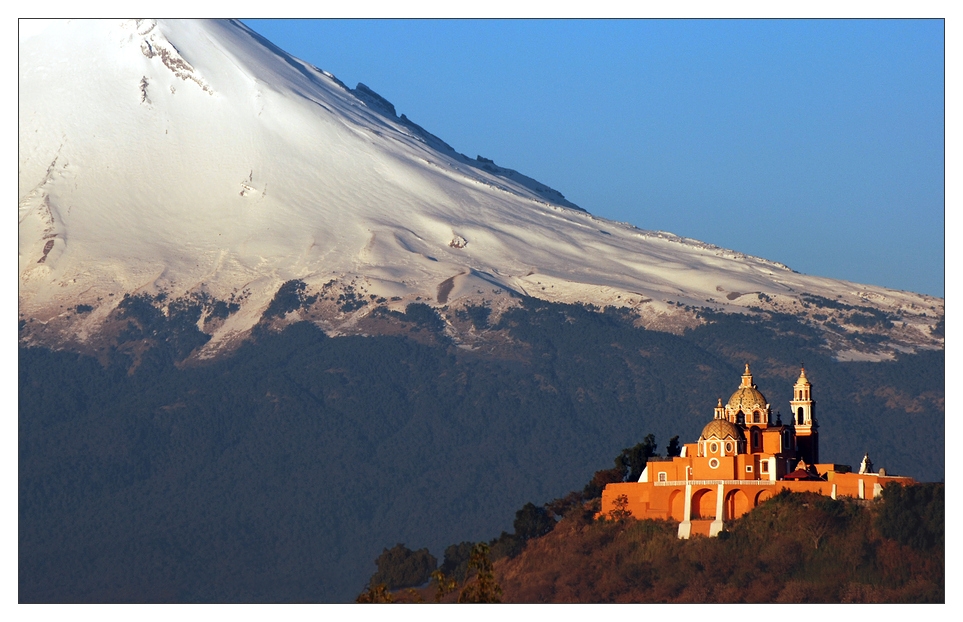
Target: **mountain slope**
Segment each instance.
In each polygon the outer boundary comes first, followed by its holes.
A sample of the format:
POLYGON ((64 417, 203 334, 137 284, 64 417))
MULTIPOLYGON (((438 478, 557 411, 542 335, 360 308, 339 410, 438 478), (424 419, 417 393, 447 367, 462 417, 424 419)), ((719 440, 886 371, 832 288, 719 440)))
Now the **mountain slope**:
POLYGON ((945 479, 944 366, 942 351, 903 355, 888 363, 840 363, 821 347, 815 329, 779 336, 787 328, 732 315, 680 336, 635 328, 628 314, 529 300, 482 330, 507 334, 513 345, 507 353, 423 344, 415 339, 439 329, 425 327, 411 336, 329 337, 305 321, 278 331, 260 329, 238 350, 200 365, 176 366, 160 346, 143 353, 136 369, 117 351, 115 364, 104 366, 91 357, 45 348, 20 348, 18 423, 18 553, 21 602, 151 602, 350 601, 363 587, 381 550, 402 541, 413 549, 428 547, 439 559, 450 543, 487 539, 512 526, 513 513, 527 502, 540 504, 579 488, 621 451, 654 433, 660 451, 673 435, 691 443, 711 419, 717 399, 733 393, 748 355, 757 383, 776 411, 786 412, 802 358, 818 404, 821 454, 826 460, 856 466, 866 451, 887 472, 929 481, 945 479))
POLYGON ((596 218, 566 201, 559 192, 483 158, 469 159, 396 112, 393 106, 364 85, 349 89, 331 75, 284 53, 236 21, 58 21, 36 32, 22 30, 19 51, 19 255, 21 338, 23 342, 90 344, 103 334, 124 294, 145 294, 167 314, 171 303, 190 299, 204 306, 196 325, 212 338, 197 354, 207 357, 249 333, 286 281, 303 281, 306 294, 321 294, 287 319, 310 318, 333 334, 358 332, 357 323, 377 306, 400 310, 415 299, 456 306, 520 294, 556 301, 630 307, 644 326, 672 330, 699 324, 698 307, 755 313, 763 310, 799 316, 825 330, 827 344, 841 358, 890 358, 895 351, 942 347, 943 299, 798 274, 783 265, 672 235, 596 218), (352 308, 324 303, 347 292, 382 302, 352 308), (210 322, 217 301, 232 305, 228 315, 210 322), (852 336, 868 332, 880 335, 867 343, 852 336))

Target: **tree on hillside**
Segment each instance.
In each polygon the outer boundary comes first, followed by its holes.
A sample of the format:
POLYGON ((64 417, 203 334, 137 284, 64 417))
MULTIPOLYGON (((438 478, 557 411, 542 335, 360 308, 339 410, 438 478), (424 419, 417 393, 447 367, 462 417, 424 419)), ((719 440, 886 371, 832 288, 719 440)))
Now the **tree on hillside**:
POLYGON ((619 522, 626 520, 632 516, 632 512, 628 508, 629 501, 628 496, 623 494, 618 496, 613 502, 614 507, 609 513, 609 517, 613 520, 619 522))
POLYGON ((451 578, 456 581, 464 581, 465 579, 474 543, 469 541, 465 541, 458 544, 454 544, 447 547, 444 552, 444 560, 439 570, 446 576, 451 578))
POLYGON ((658 456, 656 439, 653 434, 648 434, 642 442, 630 448, 624 449, 618 458, 616 458, 616 467, 623 469, 624 473, 622 481, 638 481, 646 465, 649 458, 658 456))
POLYGON ((585 486, 582 492, 583 501, 587 501, 601 497, 602 491, 607 484, 620 482, 637 481, 646 467, 649 458, 658 457, 656 437, 652 434, 648 434, 641 443, 629 448, 625 448, 614 460, 615 466, 611 469, 597 471, 590 482, 585 486))
POLYGON ((304 294, 306 286, 305 282, 298 280, 290 280, 281 285, 268 307, 263 314, 264 318, 280 317, 301 307, 304 301, 304 294))
POLYGON ((583 491, 571 491, 566 496, 554 499, 545 505, 546 509, 558 518, 564 517, 575 510, 583 507, 584 498, 583 491))
POLYGON ((679 436, 677 435, 671 438, 666 448, 666 457, 676 457, 681 455, 682 448, 679 440, 679 436))
POLYGON ((458 599, 458 603, 501 603, 502 589, 495 579, 492 564, 489 557, 489 546, 482 542, 474 546, 469 564, 469 574, 474 571, 474 577, 467 582, 458 599))
POLYGON ((431 578, 436 586, 436 593, 434 598, 435 602, 440 602, 448 594, 457 589, 458 584, 455 579, 446 575, 441 569, 437 569, 431 573, 431 578))
POLYGON ((881 506, 876 519, 876 525, 882 535, 918 550, 928 550, 936 547, 943 548, 945 540, 945 519, 944 484, 918 484, 910 486, 903 486, 896 483, 889 483, 883 488, 881 506))
POLYGON ((515 519, 513 524, 516 536, 523 542, 533 538, 540 537, 550 532, 554 527, 555 521, 544 507, 535 506, 532 502, 528 502, 521 509, 516 512, 515 519))
POLYGON ((845 506, 843 502, 823 497, 817 497, 802 506, 807 509, 802 514, 800 524, 803 530, 809 537, 814 545, 814 549, 818 550, 821 542, 828 535, 839 530, 845 519, 845 506))
POLYGON ((394 602, 394 598, 385 585, 381 583, 365 589, 356 599, 356 603, 377 603, 382 604, 394 602))
POLYGON ((500 535, 488 542, 490 559, 497 560, 506 557, 513 558, 522 552, 524 545, 524 541, 515 534, 502 531, 500 535))
POLYGON ((384 549, 382 554, 377 558, 376 562, 378 569, 371 578, 369 584, 373 587, 383 583, 388 590, 419 586, 428 581, 431 573, 437 566, 437 559, 425 548, 413 552, 403 544, 399 543, 391 549, 384 549))
POLYGON ((435 309, 423 303, 410 303, 406 308, 404 316, 406 320, 414 323, 420 327, 424 327, 432 331, 440 331, 444 329, 445 324, 435 309))
POLYGON ((625 468, 620 466, 614 468, 597 471, 593 476, 592 480, 585 486, 582 492, 583 501, 587 501, 601 498, 602 492, 606 485, 612 483, 616 483, 625 481, 625 468))

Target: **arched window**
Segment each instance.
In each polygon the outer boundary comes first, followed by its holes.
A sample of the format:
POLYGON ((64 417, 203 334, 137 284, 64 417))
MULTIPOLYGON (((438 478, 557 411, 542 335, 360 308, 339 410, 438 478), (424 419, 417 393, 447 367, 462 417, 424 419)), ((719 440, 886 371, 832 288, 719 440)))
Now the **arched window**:
POLYGON ((754 429, 751 436, 752 444, 752 448, 755 450, 759 450, 761 443, 761 436, 759 431, 754 429))
POLYGON ((736 423, 740 425, 744 424, 745 422, 745 416, 744 414, 741 410, 737 412, 736 419, 736 423))
POLYGON ((802 407, 799 407, 797 411, 797 423, 801 426, 804 422, 804 412, 802 407))

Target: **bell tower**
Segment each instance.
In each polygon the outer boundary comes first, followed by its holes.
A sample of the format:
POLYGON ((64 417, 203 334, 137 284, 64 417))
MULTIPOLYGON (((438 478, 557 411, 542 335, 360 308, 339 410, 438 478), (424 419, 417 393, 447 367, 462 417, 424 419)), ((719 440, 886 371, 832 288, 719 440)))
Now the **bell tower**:
POLYGON ((814 404, 811 393, 812 386, 806 376, 804 367, 802 367, 800 374, 793 388, 793 398, 790 403, 793 423, 795 431, 797 450, 797 457, 801 459, 807 464, 816 464, 818 460, 818 426, 814 414, 814 404))

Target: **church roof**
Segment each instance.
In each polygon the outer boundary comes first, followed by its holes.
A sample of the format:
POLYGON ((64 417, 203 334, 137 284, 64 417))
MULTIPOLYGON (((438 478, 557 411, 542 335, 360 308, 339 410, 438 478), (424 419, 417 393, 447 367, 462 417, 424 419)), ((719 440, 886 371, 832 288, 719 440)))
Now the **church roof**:
POLYGON ((767 404, 766 398, 754 387, 740 387, 737 391, 733 393, 728 402, 728 407, 734 410, 741 410, 745 413, 749 413, 755 409, 765 409, 767 404))
POLYGON ((701 435, 700 440, 706 440, 712 438, 723 440, 727 438, 738 440, 744 439, 744 436, 739 427, 725 419, 714 419, 705 426, 701 435))
POLYGON ((802 468, 798 468, 791 473, 785 475, 782 479, 789 480, 797 480, 810 481, 821 480, 821 477, 816 476, 802 468))

